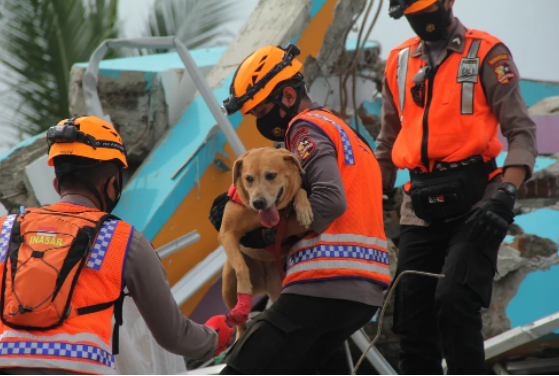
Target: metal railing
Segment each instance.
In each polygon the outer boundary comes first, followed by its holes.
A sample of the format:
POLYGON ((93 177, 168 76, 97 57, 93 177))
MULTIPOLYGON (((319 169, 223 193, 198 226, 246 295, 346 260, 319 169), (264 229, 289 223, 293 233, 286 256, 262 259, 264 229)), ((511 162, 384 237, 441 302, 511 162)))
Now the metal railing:
POLYGON ((199 68, 196 64, 186 46, 174 36, 167 37, 151 37, 128 39, 109 39, 103 42, 95 51, 91 57, 83 79, 83 90, 85 102, 88 114, 110 120, 104 113, 100 102, 97 90, 97 81, 99 70, 99 64, 105 55, 109 47, 143 48, 156 49, 169 49, 174 48, 177 52, 190 76, 206 103, 221 130, 224 134, 228 142, 231 146, 236 156, 239 156, 246 151, 239 137, 229 121, 222 111, 221 107, 218 103, 199 68))

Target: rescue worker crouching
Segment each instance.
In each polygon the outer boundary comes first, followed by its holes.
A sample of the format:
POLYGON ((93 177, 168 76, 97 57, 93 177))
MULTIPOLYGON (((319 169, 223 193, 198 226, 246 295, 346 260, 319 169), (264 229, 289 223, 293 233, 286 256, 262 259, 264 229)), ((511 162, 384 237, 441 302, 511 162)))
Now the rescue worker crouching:
POLYGON ((181 313, 171 293, 162 264, 146 237, 129 224, 109 214, 114 209, 120 197, 122 181, 121 169, 127 168, 126 151, 119 135, 110 124, 96 117, 79 117, 63 121, 48 130, 49 158, 47 163, 55 168, 54 186, 61 198, 59 203, 41 208, 22 208, 21 213, 8 215, 0 219, 2 228, 0 242, 1 297, 0 366, 5 373, 83 373, 106 374, 116 373, 114 356, 118 353, 118 326, 122 324, 122 305, 125 287, 157 342, 169 352, 196 359, 208 359, 224 350, 231 341, 234 330, 227 325, 225 316, 212 317, 204 326, 192 322, 181 313), (113 330, 112 323, 113 314, 116 322, 113 330))
POLYGON ((393 50, 388 57, 383 88, 383 104, 381 130, 375 153, 381 166, 384 192, 389 195, 394 187, 397 168, 410 170, 411 183, 406 184, 401 213, 401 230, 397 271, 414 270, 444 274, 445 278, 438 280, 414 275, 404 278, 397 288, 393 330, 401 337, 400 371, 405 374, 441 374, 443 356, 447 363, 449 373, 484 374, 484 350, 480 309, 489 306, 499 247, 514 216, 513 209, 519 185, 531 176, 537 153, 535 141, 535 125, 529 116, 519 88, 519 73, 509 50, 499 39, 484 32, 466 28, 452 13, 453 0, 391 0, 390 15, 396 19, 404 15, 417 35, 393 50), (508 153, 502 170, 496 166, 495 159, 503 148, 497 137, 499 125, 509 144, 508 153))
MULTIPOLYGON (((295 218, 288 219, 285 238, 296 235, 298 240, 290 248, 282 292, 278 300, 266 311, 258 316, 253 324, 230 351, 223 374, 270 374, 316 373, 340 345, 356 331, 368 323, 383 301, 383 291, 390 282, 388 253, 383 224, 381 179, 379 166, 370 148, 354 131, 335 115, 310 100, 307 95, 303 77, 299 72, 302 64, 295 59, 299 52, 295 45, 290 44, 285 49, 273 46, 263 47, 252 54, 239 66, 231 84, 230 96, 223 104, 229 114, 239 111, 257 118, 257 131, 272 141, 284 141, 288 150, 300 157, 304 171, 303 181, 315 218, 310 231, 300 225, 295 218)), ((240 243, 252 248, 262 248, 275 243, 275 229, 260 228, 246 235, 240 243)), ((223 213, 223 203, 217 198, 209 217, 218 229, 223 213)))

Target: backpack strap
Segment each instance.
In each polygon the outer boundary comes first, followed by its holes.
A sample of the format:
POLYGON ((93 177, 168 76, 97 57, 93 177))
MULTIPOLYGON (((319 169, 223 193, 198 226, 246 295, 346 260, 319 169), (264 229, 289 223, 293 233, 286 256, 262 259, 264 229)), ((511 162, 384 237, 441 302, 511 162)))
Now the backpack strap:
POLYGON ((119 354, 119 328, 123 323, 123 308, 124 298, 130 294, 126 293, 122 290, 118 298, 113 301, 90 306, 83 307, 76 310, 78 315, 84 315, 99 312, 114 306, 114 312, 115 322, 113 330, 112 347, 112 354, 115 355, 119 354))
MULTIPOLYGON (((99 272, 118 222, 120 220, 118 217, 108 214, 101 219, 97 227, 95 242, 92 247, 87 261, 86 266, 99 272)), ((114 312, 115 322, 113 330, 112 349, 112 354, 116 356, 119 352, 119 328, 123 323, 123 308, 124 298, 129 294, 125 293, 123 288, 116 300, 89 306, 83 307, 76 309, 77 315, 84 315, 102 311, 114 306, 114 312)))

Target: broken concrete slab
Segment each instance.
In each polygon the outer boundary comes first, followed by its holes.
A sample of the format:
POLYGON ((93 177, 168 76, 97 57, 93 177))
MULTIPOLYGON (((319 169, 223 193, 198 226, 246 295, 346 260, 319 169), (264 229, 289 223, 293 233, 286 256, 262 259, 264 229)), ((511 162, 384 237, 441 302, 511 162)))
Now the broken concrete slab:
POLYGON ((322 47, 316 57, 307 57, 304 66, 305 77, 308 87, 311 87, 315 78, 319 76, 327 77, 331 75, 333 68, 339 60, 342 53, 347 32, 352 27, 354 17, 362 10, 366 3, 366 0, 354 0, 350 1, 338 1, 334 9, 334 20, 328 28, 324 38, 322 47))
MULTIPOLYGON (((121 136, 127 149, 129 163, 136 166, 142 162, 154 145, 162 136, 169 127, 164 88, 158 75, 141 72, 114 72, 111 76, 99 75, 98 80, 98 91, 103 111, 111 116, 111 121, 121 136)), ((87 114, 82 87, 82 83, 86 68, 78 65, 73 65, 70 76, 70 113, 74 116, 87 114)))
POLYGON ((532 115, 539 115, 548 116, 556 114, 559 114, 559 96, 550 97, 546 98, 529 108, 529 113, 532 115))
POLYGON ((528 182, 524 183, 519 191, 519 199, 518 204, 526 208, 536 208, 545 206, 549 206, 555 202, 559 201, 559 162, 547 168, 534 173, 532 177, 528 182), (541 201, 538 207, 537 201, 528 202, 527 199, 532 199, 541 201))
POLYGON ((313 0, 301 0, 297 1, 287 0, 261 0, 251 14, 207 77, 208 86, 213 89, 217 88, 228 75, 235 71, 245 58, 258 49, 268 45, 283 45, 302 33, 308 25, 311 19, 311 8, 313 4, 313 0))
MULTIPOLYGON (((0 201, 7 211, 11 213, 17 212, 20 206, 31 207, 41 206, 35 195, 25 171, 26 166, 47 153, 47 145, 45 133, 42 133, 23 142, 6 154, 0 157, 0 201)), ((48 185, 52 182, 44 182, 48 185)))

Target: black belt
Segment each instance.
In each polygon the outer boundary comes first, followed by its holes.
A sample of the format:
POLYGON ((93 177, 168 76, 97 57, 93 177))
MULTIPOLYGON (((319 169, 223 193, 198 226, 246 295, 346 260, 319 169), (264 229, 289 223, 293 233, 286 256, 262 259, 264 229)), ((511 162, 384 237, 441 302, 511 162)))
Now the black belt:
POLYGON ((489 175, 498 169, 497 163, 495 158, 493 158, 487 162, 483 162, 483 158, 479 156, 475 156, 461 161, 453 162, 444 162, 440 161, 436 161, 432 172, 425 172, 418 168, 410 170, 410 174, 414 175, 418 175, 430 173, 435 172, 440 172, 453 169, 475 164, 482 164, 488 175, 489 175))

